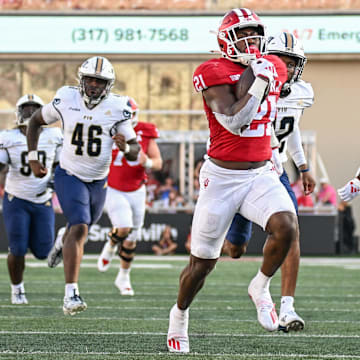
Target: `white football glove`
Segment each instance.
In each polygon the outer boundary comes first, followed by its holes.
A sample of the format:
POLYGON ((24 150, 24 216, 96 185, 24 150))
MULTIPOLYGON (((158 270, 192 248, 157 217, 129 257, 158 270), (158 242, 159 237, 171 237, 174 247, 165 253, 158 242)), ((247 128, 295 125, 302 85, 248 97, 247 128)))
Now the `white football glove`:
POLYGON ((272 155, 271 160, 277 173, 279 177, 283 174, 284 170, 282 164, 278 147, 272 149, 272 155))
POLYGON ((360 180, 357 178, 353 178, 355 179, 350 180, 345 186, 339 189, 338 188, 338 193, 341 199, 347 202, 351 201, 354 198, 360 194, 360 180))
POLYGON ((274 65, 269 61, 263 58, 259 58, 252 61, 251 61, 250 65, 253 71, 255 77, 259 76, 264 78, 268 80, 270 85, 274 80, 274 65))

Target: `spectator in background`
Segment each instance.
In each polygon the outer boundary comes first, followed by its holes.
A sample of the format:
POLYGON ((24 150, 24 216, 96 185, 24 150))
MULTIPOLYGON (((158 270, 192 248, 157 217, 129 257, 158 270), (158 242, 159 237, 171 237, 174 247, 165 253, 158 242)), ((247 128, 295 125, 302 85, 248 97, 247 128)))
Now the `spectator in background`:
POLYGON ((316 202, 319 204, 326 205, 330 205, 337 206, 337 197, 335 188, 331 185, 329 184, 329 180, 325 177, 324 177, 320 179, 320 189, 316 195, 316 202))
POLYGON ((339 224, 339 231, 341 243, 345 245, 349 253, 357 252, 355 247, 356 243, 354 237, 354 231, 356 227, 353 216, 351 206, 345 201, 341 201, 338 206, 339 224))
POLYGON ((175 185, 174 179, 171 177, 169 176, 165 178, 164 184, 160 185, 160 186, 158 189, 158 199, 164 201, 165 204, 168 199, 169 199, 169 195, 172 189, 173 190, 177 191, 178 190, 176 186, 175 185))
POLYGON ((174 254, 176 249, 178 245, 175 242, 171 232, 171 227, 170 225, 166 225, 160 237, 158 244, 153 245, 152 248, 153 252, 157 255, 167 255, 174 254))
POLYGON ((158 192, 159 190, 160 184, 159 180, 155 176, 154 172, 150 171, 149 173, 148 171, 148 179, 146 185, 146 194, 147 192, 146 198, 146 202, 148 206, 152 206, 154 201, 157 199, 158 192))

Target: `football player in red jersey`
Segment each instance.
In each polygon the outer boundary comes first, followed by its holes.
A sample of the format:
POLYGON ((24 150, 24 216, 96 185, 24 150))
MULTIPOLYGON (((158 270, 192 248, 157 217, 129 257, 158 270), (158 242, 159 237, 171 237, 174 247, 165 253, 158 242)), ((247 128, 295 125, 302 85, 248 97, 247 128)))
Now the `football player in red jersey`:
POLYGON ((260 324, 268 331, 274 331, 278 329, 279 322, 269 290, 271 278, 284 260, 291 244, 295 239, 298 225, 295 208, 270 161, 272 152, 271 147, 272 121, 276 114, 276 103, 280 95, 281 86, 287 81, 287 70, 285 64, 275 55, 260 56, 264 50, 265 38, 264 26, 256 14, 248 9, 243 8, 231 10, 224 16, 217 35, 222 58, 214 59, 205 62, 196 69, 193 77, 195 89, 202 93, 205 112, 208 119, 210 131, 210 145, 207 158, 200 171, 200 192, 193 218, 191 252, 189 263, 181 273, 177 302, 170 311, 167 345, 170 352, 189 352, 188 323, 189 306, 203 285, 206 277, 214 267, 219 257, 226 233, 234 216, 238 212, 248 219, 260 225, 269 235, 263 249, 263 262, 258 272, 249 285, 248 292, 256 307, 260 324), (247 93, 239 98, 235 96, 235 85, 248 65, 252 67, 255 78, 247 93))
POLYGON ((120 269, 115 281, 115 285, 119 290, 122 295, 134 296, 134 292, 130 280, 130 274, 131 262, 133 261, 137 238, 143 224, 145 214, 146 194, 145 184, 147 179, 146 169, 159 170, 162 168, 162 159, 159 148, 155 140, 159 137, 157 129, 154 124, 142 122, 138 122, 138 107, 135 101, 129 97, 129 104, 133 111, 132 123, 137 136, 137 140, 141 147, 138 159, 135 161, 127 161, 120 150, 116 147, 113 148, 112 157, 112 161, 108 178, 108 190, 104 207, 111 221, 113 227, 112 231, 108 234, 108 239, 98 259, 98 270, 103 272, 108 270, 111 261, 116 252, 120 257, 120 269))

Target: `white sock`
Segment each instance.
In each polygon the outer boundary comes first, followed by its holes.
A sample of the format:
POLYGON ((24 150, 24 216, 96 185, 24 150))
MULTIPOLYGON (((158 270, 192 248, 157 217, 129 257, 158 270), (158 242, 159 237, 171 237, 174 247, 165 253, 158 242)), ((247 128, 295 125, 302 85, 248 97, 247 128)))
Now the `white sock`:
POLYGON ((24 288, 24 284, 22 281, 21 283, 14 285, 16 284, 10 284, 11 286, 12 293, 23 293, 25 292, 24 288))
POLYGON ((280 309, 280 313, 287 312, 293 310, 294 308, 293 303, 294 305, 294 298, 291 296, 282 296, 281 301, 280 309))
POLYGON ((67 297, 71 297, 75 295, 79 295, 78 284, 76 283, 68 283, 66 284, 65 285, 65 296, 67 297))
POLYGON ((272 277, 269 277, 262 273, 260 269, 257 274, 253 280, 252 281, 256 288, 260 290, 261 289, 269 289, 270 284, 272 277))
POLYGON ((59 236, 58 235, 55 241, 55 247, 57 250, 62 249, 63 245, 63 235, 59 236))
POLYGON ((124 269, 120 267, 119 274, 119 276, 123 278, 127 278, 129 277, 131 268, 125 269, 124 269))
POLYGON ((178 308, 177 304, 175 304, 172 308, 170 312, 170 324, 168 334, 169 335, 187 336, 188 326, 189 312, 189 308, 185 309, 187 310, 182 310, 178 308))

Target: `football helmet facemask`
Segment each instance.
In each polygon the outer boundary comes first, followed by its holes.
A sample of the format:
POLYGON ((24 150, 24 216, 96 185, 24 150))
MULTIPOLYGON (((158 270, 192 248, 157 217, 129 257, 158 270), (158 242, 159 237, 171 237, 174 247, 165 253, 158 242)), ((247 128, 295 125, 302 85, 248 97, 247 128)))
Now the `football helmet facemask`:
POLYGON ((247 8, 240 8, 238 9, 233 9, 226 14, 223 18, 217 34, 217 38, 222 56, 234 62, 239 62, 244 65, 247 66, 251 60, 256 59, 256 54, 251 50, 251 46, 248 41, 255 38, 260 40, 259 50, 261 54, 265 52, 266 41, 265 32, 265 27, 264 25, 256 14, 247 8), (255 28, 259 35, 239 38, 237 37, 236 30, 245 28, 255 28), (240 41, 244 41, 246 45, 246 52, 242 52, 236 47, 236 43, 240 41))
POLYGON ((300 41, 292 33, 283 32, 278 34, 273 37, 269 37, 267 45, 267 53, 277 55, 279 56, 284 55, 290 57, 294 59, 296 63, 296 67, 293 75, 291 79, 286 82, 283 86, 282 91, 288 91, 293 83, 300 78, 307 60, 306 56, 305 56, 303 47, 300 41))
POLYGON ((28 123, 32 115, 37 109, 41 108, 44 104, 43 100, 38 96, 33 94, 27 94, 18 99, 18 100, 16 104, 16 122, 17 126, 27 126, 28 123))
POLYGON ((102 100, 106 98, 110 92, 115 80, 115 73, 113 67, 109 61, 104 57, 96 56, 88 59, 81 65, 78 71, 78 76, 80 93, 84 100, 86 104, 91 105, 95 105, 99 104, 102 100), (95 85, 93 84, 89 84, 89 78, 93 78, 100 79, 106 81, 105 86, 99 84, 95 85))
POLYGON ((127 104, 131 109, 132 114, 131 119, 132 126, 135 128, 138 123, 138 118, 139 108, 136 102, 133 98, 129 97, 128 100, 127 104))

